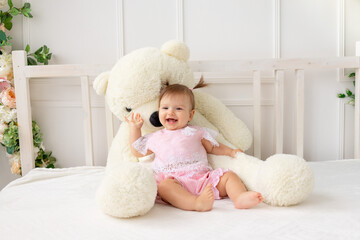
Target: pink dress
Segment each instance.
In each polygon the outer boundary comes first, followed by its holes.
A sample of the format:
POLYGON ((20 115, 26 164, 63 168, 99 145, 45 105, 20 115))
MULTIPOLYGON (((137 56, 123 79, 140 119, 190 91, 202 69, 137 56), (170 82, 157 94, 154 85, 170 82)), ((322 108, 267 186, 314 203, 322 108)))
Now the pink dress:
POLYGON ((215 146, 220 146, 215 139, 217 133, 213 130, 196 126, 188 126, 184 128, 176 130, 169 130, 163 129, 150 134, 145 135, 133 143, 133 147, 146 156, 147 151, 150 150, 155 153, 155 158, 152 163, 152 167, 156 174, 155 178, 158 185, 163 180, 167 178, 175 179, 181 183, 184 188, 194 195, 200 195, 206 185, 211 184, 216 199, 220 199, 219 192, 216 187, 219 182, 220 178, 227 170, 221 168, 214 170, 210 167, 207 158, 207 153, 201 142, 203 138, 209 141, 215 146))

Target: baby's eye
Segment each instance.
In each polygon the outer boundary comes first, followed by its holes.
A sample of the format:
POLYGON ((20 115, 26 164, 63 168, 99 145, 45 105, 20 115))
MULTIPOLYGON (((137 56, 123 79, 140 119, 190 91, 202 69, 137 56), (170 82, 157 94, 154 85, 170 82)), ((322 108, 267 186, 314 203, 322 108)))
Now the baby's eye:
POLYGON ((131 108, 127 107, 126 106, 126 111, 129 112, 133 111, 132 110, 131 108))
POLYGON ((180 107, 176 108, 176 110, 183 110, 181 109, 183 108, 180 107))
POLYGON ((169 108, 167 107, 162 107, 162 109, 167 110, 169 108))

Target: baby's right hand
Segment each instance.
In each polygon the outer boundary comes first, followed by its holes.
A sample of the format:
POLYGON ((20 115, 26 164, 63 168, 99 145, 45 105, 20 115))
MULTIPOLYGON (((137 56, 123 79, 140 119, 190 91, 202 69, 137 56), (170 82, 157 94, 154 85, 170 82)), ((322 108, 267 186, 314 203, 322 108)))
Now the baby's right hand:
POLYGON ((141 117, 139 113, 136 113, 135 118, 134 117, 134 113, 132 113, 131 116, 130 120, 126 118, 126 115, 124 118, 126 122, 131 126, 129 127, 134 127, 140 129, 142 126, 144 122, 144 121, 141 117))

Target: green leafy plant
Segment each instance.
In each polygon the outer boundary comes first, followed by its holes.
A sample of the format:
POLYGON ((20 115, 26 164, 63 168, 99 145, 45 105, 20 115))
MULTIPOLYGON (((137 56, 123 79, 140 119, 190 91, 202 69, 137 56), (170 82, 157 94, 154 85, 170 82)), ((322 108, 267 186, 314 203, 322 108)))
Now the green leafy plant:
MULTIPOLYGON (((340 98, 349 98, 348 102, 347 103, 354 106, 355 104, 355 94, 354 94, 348 89, 346 89, 345 93, 340 93, 337 95, 339 99, 340 98)), ((353 78, 355 77, 355 73, 353 72, 348 75, 348 78, 353 78)), ((353 80, 353 84, 355 87, 355 80, 353 80)))
POLYGON ((1 30, 0 31, 0 42, 1 46, 10 45, 9 40, 13 39, 12 38, 8 36, 6 36, 4 29, 5 27, 8 31, 12 29, 13 25, 12 21, 14 16, 21 15, 22 15, 26 17, 31 18, 33 17, 31 13, 31 7, 30 3, 26 2, 24 3, 23 7, 19 8, 15 7, 12 2, 12 0, 7 1, 9 8, 7 11, 4 11, 0 10, 0 26, 3 26, 1 30))
POLYGON ((10 40, 12 40, 12 37, 8 36, 6 36, 5 32, 1 30, 0 31, 0 45, 3 46, 9 46, 11 45, 10 40))
MULTIPOLYGON (((33 15, 29 12, 31 12, 31 6, 29 2, 25 2, 22 8, 18 8, 13 5, 12 0, 8 0, 7 5, 9 6, 9 10, 5 11, 0 10, 0 46, 10 46, 12 45, 10 41, 12 38, 11 36, 7 36, 4 29, 11 30, 13 26, 12 21, 13 17, 18 15, 22 15, 29 18, 33 18, 33 15)), ((28 43, 25 49, 27 53, 27 59, 28 65, 35 65, 42 64, 47 65, 52 56, 52 53, 50 53, 50 49, 45 45, 40 48, 33 53, 30 53, 30 47, 28 43)), ((0 4, 2 7, 5 4, 0 4)))
MULTIPOLYGON (((39 150, 36 157, 35 162, 35 167, 39 167, 54 168, 54 163, 56 162, 56 158, 52 156, 52 152, 45 152, 42 146, 42 135, 40 131, 40 128, 36 122, 37 121, 32 121, 32 125, 33 141, 34 147, 38 148, 39 150)), ((9 123, 9 127, 4 131, 3 136, 3 146, 6 147, 7 154, 13 154, 20 151, 19 139, 18 128, 17 123, 13 121, 9 123)))
POLYGON ((27 61, 28 65, 36 65, 39 63, 43 63, 44 65, 48 65, 48 61, 51 59, 52 55, 52 53, 50 53, 50 49, 45 45, 36 50, 34 53, 30 53, 30 47, 27 43, 25 50, 27 53, 27 61))
POLYGON ((11 122, 9 125, 9 127, 4 131, 3 136, 3 142, 5 147, 8 154, 13 154, 14 152, 18 152, 20 149, 19 142, 18 127, 15 122, 11 122))
POLYGON ((42 167, 51 168, 55 168, 55 167, 54 163, 56 162, 56 158, 51 156, 52 154, 52 152, 50 152, 46 153, 43 149, 40 149, 35 160, 35 167, 42 167))
POLYGON ((31 18, 33 17, 30 12, 31 12, 31 7, 30 3, 26 2, 24 4, 22 8, 18 8, 13 5, 12 0, 8 0, 8 2, 9 10, 5 11, 0 10, 0 24, 4 24, 4 26, 7 30, 11 30, 13 25, 12 22, 13 17, 18 15, 20 14, 26 17, 31 18))

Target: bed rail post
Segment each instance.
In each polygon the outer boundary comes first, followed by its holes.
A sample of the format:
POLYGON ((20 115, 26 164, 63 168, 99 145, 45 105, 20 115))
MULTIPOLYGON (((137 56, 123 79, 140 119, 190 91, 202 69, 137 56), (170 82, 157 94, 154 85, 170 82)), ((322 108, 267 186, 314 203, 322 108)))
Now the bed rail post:
POLYGON ((83 117, 84 131, 85 157, 86 165, 89 166, 94 166, 94 156, 93 143, 92 122, 91 102, 89 89, 90 81, 88 76, 81 76, 81 89, 82 93, 83 113, 84 111, 83 117))
POLYGON ((35 167, 33 147, 32 120, 30 98, 29 83, 29 79, 25 75, 24 71, 27 64, 27 56, 25 51, 13 51, 12 54, 14 77, 15 90, 17 106, 17 117, 19 138, 20 150, 20 158, 21 164, 22 176, 26 175, 29 171, 35 167))
POLYGON ((358 64, 359 64, 357 68, 355 68, 355 106, 354 133, 354 138, 355 136, 354 143, 354 158, 359 159, 360 157, 360 41, 356 42, 356 56, 359 57, 358 60, 358 64))
POLYGON ((256 70, 254 71, 253 72, 253 104, 254 114, 253 112, 254 120, 254 156, 260 159, 261 159, 261 80, 260 71, 256 70))
POLYGON ((302 158, 303 158, 304 146, 304 70, 302 69, 297 69, 295 70, 296 78, 296 111, 295 116, 296 128, 295 126, 296 131, 295 135, 296 139, 296 155, 302 158))
POLYGON ((275 85, 276 102, 275 107, 275 150, 276 154, 280 154, 283 153, 283 140, 284 118, 284 71, 282 70, 275 70, 275 76, 276 80, 275 85))

